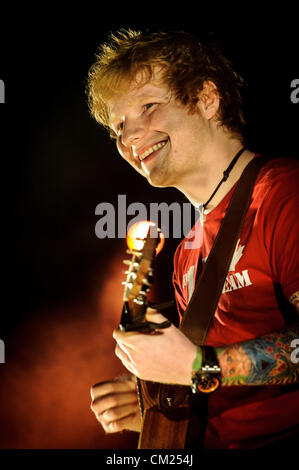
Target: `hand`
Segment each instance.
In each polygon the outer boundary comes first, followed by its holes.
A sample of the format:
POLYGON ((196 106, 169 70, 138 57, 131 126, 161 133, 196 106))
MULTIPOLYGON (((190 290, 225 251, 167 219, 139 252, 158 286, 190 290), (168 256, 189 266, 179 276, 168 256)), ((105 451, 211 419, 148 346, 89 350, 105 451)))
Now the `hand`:
POLYGON ((106 433, 112 433, 119 432, 123 430, 128 430, 140 432, 141 428, 141 417, 136 388, 136 381, 135 377, 126 377, 96 384, 91 389, 91 398, 92 396, 91 408, 97 419, 101 424, 106 433))
MULTIPOLYGON (((126 368, 133 374, 141 379, 163 383, 183 385, 189 385, 191 376, 192 365, 197 353, 197 347, 177 328, 172 324, 168 329, 157 330, 152 334, 144 334, 140 332, 125 332, 118 330, 113 331, 113 336, 117 343, 115 352, 126 368)), ((145 318, 149 321, 160 323, 167 319, 154 309, 148 308, 146 314, 145 318)))

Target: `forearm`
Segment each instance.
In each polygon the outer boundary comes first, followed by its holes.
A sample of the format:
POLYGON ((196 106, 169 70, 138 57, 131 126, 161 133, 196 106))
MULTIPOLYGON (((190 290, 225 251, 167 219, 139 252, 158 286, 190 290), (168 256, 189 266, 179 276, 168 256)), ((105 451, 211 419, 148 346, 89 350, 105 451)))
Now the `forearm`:
POLYGON ((294 346, 299 347, 294 340, 299 339, 299 321, 280 330, 279 330, 251 340, 227 346, 223 348, 215 348, 221 369, 223 386, 242 385, 258 385, 291 384, 297 382, 299 374, 298 361, 294 352, 294 346))

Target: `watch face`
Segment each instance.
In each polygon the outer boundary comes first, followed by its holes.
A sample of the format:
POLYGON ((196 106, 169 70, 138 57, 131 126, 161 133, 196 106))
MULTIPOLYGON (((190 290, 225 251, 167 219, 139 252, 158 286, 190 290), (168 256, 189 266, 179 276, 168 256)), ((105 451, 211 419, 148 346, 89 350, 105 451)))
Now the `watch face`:
POLYGON ((206 376, 202 376, 200 380, 197 385, 198 390, 202 393, 209 393, 213 392, 219 388, 220 384, 220 379, 217 377, 206 376))

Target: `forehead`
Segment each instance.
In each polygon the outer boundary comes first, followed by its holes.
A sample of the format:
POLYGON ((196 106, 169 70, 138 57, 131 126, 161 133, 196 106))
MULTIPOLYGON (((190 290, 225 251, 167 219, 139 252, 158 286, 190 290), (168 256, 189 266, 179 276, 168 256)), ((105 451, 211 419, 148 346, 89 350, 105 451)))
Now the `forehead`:
POLYGON ((121 117, 135 107, 150 100, 157 99, 162 99, 169 95, 169 88, 154 76, 143 84, 139 84, 135 82, 131 84, 128 83, 128 86, 108 100, 107 105, 110 118, 110 123, 121 117))

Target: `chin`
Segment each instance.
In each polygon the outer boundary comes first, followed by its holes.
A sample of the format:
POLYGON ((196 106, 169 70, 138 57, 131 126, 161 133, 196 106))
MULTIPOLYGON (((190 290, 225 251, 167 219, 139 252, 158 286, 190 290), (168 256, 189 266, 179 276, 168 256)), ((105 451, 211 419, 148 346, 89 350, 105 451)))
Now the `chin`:
POLYGON ((161 171, 161 168, 152 168, 152 169, 146 176, 148 181, 151 186, 161 188, 166 187, 173 186, 173 179, 169 174, 169 172, 161 171))
POLYGON ((151 175, 147 177, 147 179, 150 185, 154 187, 161 188, 172 186, 170 183, 167 183, 166 179, 161 177, 152 177, 151 175))

